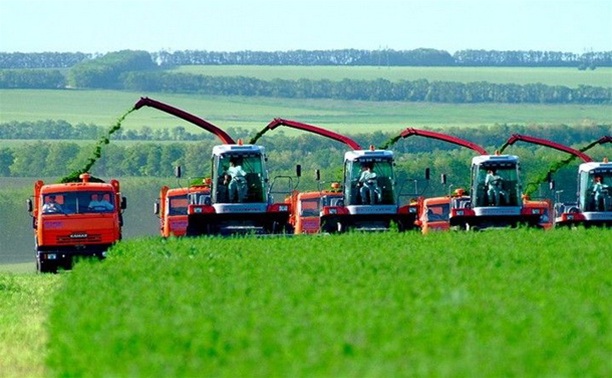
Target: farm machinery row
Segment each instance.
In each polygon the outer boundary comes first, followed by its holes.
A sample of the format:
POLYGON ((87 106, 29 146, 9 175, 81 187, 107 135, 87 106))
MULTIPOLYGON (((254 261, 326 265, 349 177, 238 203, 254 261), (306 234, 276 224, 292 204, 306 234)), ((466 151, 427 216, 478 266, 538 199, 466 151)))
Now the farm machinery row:
MULTIPOLYGON (((519 156, 498 153, 490 154, 482 147, 457 137, 437 132, 407 128, 382 147, 363 148, 354 139, 320 127, 292 120, 275 118, 247 144, 233 138, 222 129, 199 117, 167 104, 145 97, 134 104, 134 110, 149 107, 165 112, 191 123, 215 135, 222 142, 212 148, 210 175, 189 185, 177 188, 162 187, 154 210, 160 219, 161 236, 233 235, 237 234, 278 235, 308 233, 340 233, 351 231, 377 232, 395 229, 399 231, 449 229, 472 230, 526 225, 534 227, 593 225, 609 227, 612 222, 612 201, 607 184, 612 180, 612 164, 606 161, 595 162, 583 152, 550 141, 517 134, 510 136, 504 147, 520 141, 542 145, 562 151, 582 160, 578 170, 578 193, 576 202, 552 204, 551 200, 533 200, 524 195, 519 156), (401 139, 413 136, 430 138, 468 148, 476 153, 471 162, 470 186, 445 196, 427 197, 417 191, 404 193, 395 173, 395 154, 389 147, 401 139), (348 146, 342 160, 343 179, 326 186, 322 185, 320 174, 316 172, 317 190, 297 191, 301 170, 297 164, 295 176, 270 176, 267 167, 266 148, 255 143, 266 133, 282 126, 303 131, 334 140, 348 146), (278 192, 275 185, 279 180, 288 180, 288 190, 278 192)), ((126 200, 121 194, 118 180, 108 183, 93 181, 88 173, 84 173, 78 182, 55 184, 35 183, 33 198, 28 203, 35 233, 37 266, 39 271, 55 271, 59 268, 69 269, 76 258, 93 256, 103 258, 108 247, 120 240, 126 200), (46 211, 57 200, 59 211, 46 211)), ((612 137, 604 136, 593 144, 609 143, 612 137)), ((424 179, 429 180, 428 168, 424 179)))
MULTIPOLYGON (((181 110, 148 98, 142 98, 135 107, 149 106, 175 115, 214 133, 224 144, 213 148, 211 175, 206 184, 184 189, 188 192, 203 190, 206 194, 205 204, 196 204, 184 199, 179 222, 185 230, 172 231, 168 226, 171 221, 171 190, 165 193, 163 188, 156 210, 160 218, 160 227, 164 236, 184 234, 190 236, 224 234, 243 232, 268 234, 285 233, 340 233, 348 231, 383 231, 394 228, 400 231, 442 229, 472 230, 526 226, 548 228, 553 226, 600 225, 608 227, 612 222, 612 205, 607 186, 603 183, 596 199, 592 186, 598 177, 603 182, 612 182, 612 166, 607 161, 595 162, 585 153, 554 142, 515 133, 509 138, 504 147, 519 141, 546 146, 569 154, 584 161, 579 168, 578 199, 576 203, 554 204, 548 199, 531 199, 524 194, 519 156, 498 153, 489 154, 484 148, 461 138, 437 132, 407 128, 381 148, 362 148, 359 143, 347 136, 313 125, 276 117, 247 144, 236 143, 216 126, 181 110), (342 143, 348 147, 342 162, 343 177, 326 188, 319 185, 318 190, 284 192, 286 198, 274 201, 265 165, 264 147, 255 144, 265 133, 281 126, 308 132, 342 143), (428 198, 417 192, 402 193, 395 174, 395 153, 388 148, 399 140, 413 136, 430 138, 468 148, 476 152, 471 162, 470 188, 459 189, 447 196, 428 198), (258 150, 257 164, 248 164, 244 174, 257 174, 258 180, 247 180, 248 194, 253 190, 258 195, 247 194, 243 200, 230 199, 224 195, 228 190, 227 179, 222 179, 228 171, 226 163, 234 158, 243 161, 243 154, 252 154, 258 150)), ((610 142, 610 136, 605 136, 595 143, 601 144, 610 142)), ((298 164, 295 171, 299 181, 301 170, 298 164)), ((321 184, 318 171, 316 180, 321 184)))

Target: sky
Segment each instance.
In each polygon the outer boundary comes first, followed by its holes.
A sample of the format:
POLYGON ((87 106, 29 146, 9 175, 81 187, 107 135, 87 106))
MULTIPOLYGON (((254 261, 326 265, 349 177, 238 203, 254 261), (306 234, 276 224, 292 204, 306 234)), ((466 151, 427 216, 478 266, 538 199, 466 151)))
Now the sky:
POLYGON ((320 0, 34 0, 0 0, 0 52, 68 52, 101 53, 124 50, 144 50, 150 52, 192 50, 221 51, 272 51, 352 49, 376 50, 380 49, 409 50, 420 48, 431 48, 453 52, 467 49, 556 51, 578 53, 593 51, 612 51, 612 0, 320 0))

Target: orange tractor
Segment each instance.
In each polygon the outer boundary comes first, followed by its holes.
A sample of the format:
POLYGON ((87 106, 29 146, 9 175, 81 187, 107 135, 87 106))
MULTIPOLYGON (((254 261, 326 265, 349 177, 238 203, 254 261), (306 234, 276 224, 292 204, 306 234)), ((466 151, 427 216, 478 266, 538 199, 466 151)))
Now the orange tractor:
POLYGON ((27 201, 29 214, 32 216, 35 235, 36 261, 37 271, 42 273, 47 272, 55 273, 60 269, 71 269, 77 259, 87 257, 104 258, 108 249, 122 238, 123 212, 126 207, 126 198, 121 196, 119 182, 112 179, 109 183, 90 181, 91 176, 86 173, 80 175, 81 181, 57 184, 45 184, 40 180, 34 183, 34 197, 27 201))
MULTIPOLYGON (((414 229, 417 212, 415 204, 400 205, 396 187, 393 152, 388 150, 378 150, 373 147, 367 150, 362 149, 359 144, 350 138, 319 127, 291 120, 276 118, 270 123, 249 142, 254 143, 267 131, 280 126, 285 126, 317 134, 346 144, 352 149, 344 154, 344 173, 343 184, 335 188, 333 193, 329 191, 323 191, 295 194, 291 202, 297 206, 308 206, 297 204, 303 200, 309 202, 311 207, 317 202, 317 210, 310 213, 313 218, 318 210, 319 231, 334 233, 351 230, 366 231, 385 231, 395 225, 399 231, 414 229), (368 177, 363 171, 370 171, 368 177)), ((307 219, 300 219, 300 211, 291 216, 295 223, 304 223, 307 219)), ((313 220, 309 220, 312 225, 317 224, 313 220)))
POLYGON ((210 192, 210 200, 205 203, 188 203, 186 236, 249 234, 280 234, 293 232, 289 219, 291 205, 283 202, 273 202, 266 164, 265 147, 252 144, 244 144, 235 141, 225 132, 216 126, 196 116, 174 107, 145 97, 140 99, 135 105, 135 109, 149 106, 173 115, 192 123, 217 136, 223 144, 213 147, 211 161, 210 192))

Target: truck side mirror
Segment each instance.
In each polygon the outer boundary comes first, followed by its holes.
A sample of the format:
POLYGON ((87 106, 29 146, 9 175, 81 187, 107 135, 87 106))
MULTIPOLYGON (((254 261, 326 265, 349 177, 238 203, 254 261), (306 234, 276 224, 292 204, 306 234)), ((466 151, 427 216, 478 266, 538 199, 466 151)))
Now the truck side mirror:
POLYGON ((127 208, 127 201, 126 197, 122 197, 121 202, 121 209, 123 209, 123 210, 127 208))
POLYGON ((320 171, 321 170, 317 169, 315 171, 315 179, 316 181, 320 181, 320 171))
POLYGON ((555 189, 555 182, 554 180, 550 180, 549 183, 549 188, 551 191, 555 189))
POLYGON ((301 165, 299 164, 297 165, 296 166, 296 175, 297 177, 301 177, 301 165))
POLYGON ((426 180, 430 180, 430 168, 426 168, 425 171, 425 178, 426 180))
POLYGON ((160 211, 160 205, 159 201, 156 201, 154 204, 154 214, 159 215, 160 211))
POLYGON ((446 174, 442 173, 444 174, 441 174, 441 184, 445 185, 447 181, 446 174))
POLYGON ((33 210, 33 204, 31 199, 27 199, 26 202, 28 211, 27 209, 27 211, 31 213, 33 210))
POLYGON ((181 166, 176 166, 174 170, 175 176, 177 178, 181 178, 182 174, 182 171, 181 166))

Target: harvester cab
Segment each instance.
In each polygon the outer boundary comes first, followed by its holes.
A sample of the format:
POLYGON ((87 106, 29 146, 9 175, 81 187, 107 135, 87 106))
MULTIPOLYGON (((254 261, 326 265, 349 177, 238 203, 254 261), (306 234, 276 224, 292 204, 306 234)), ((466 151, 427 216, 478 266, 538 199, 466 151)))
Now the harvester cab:
POLYGON ((605 159, 603 162, 591 162, 579 164, 578 173, 578 196, 576 205, 558 204, 556 207, 558 211, 555 221, 558 226, 572 226, 576 225, 593 226, 601 226, 610 227, 612 224, 612 191, 611 187, 612 179, 612 164, 605 159))
MULTIPOLYGON (((579 158, 583 163, 578 166, 577 202, 570 204, 556 203, 554 207, 555 211, 555 225, 560 226, 574 226, 578 225, 589 226, 596 225, 609 227, 612 223, 612 203, 610 195, 609 184, 612 180, 612 164, 605 159, 601 162, 593 162, 591 157, 583 152, 596 145, 612 142, 612 137, 606 135, 585 148, 578 150, 549 140, 517 134, 513 134, 503 147, 521 141, 546 146, 573 155, 562 163, 569 163, 572 159, 579 158)), ((559 168, 564 164, 557 164, 556 168, 549 170, 548 175, 549 180, 554 170, 559 168)), ((529 196, 530 192, 528 189, 524 195, 529 196)), ((524 206, 528 209, 533 206, 524 206)))
MULTIPOLYGON (((386 150, 377 150, 372 147, 368 150, 362 149, 358 143, 346 136, 315 126, 291 120, 276 118, 251 140, 252 144, 266 132, 280 126, 285 126, 305 131, 326 137, 343 143, 349 146, 352 150, 345 153, 343 173, 343 196, 342 201, 330 201, 329 205, 323 205, 320 210, 320 230, 326 232, 344 232, 349 230, 372 231, 380 231, 389 230, 392 224, 396 224, 398 230, 402 231, 413 228, 416 217, 416 208, 408 206, 399 208, 395 187, 394 162, 393 152, 386 150)), ((323 192, 319 192, 319 199, 323 197, 323 192)))
POLYGON ((186 236, 211 235, 257 234, 269 234, 286 233, 292 231, 289 221, 290 204, 273 202, 269 192, 270 183, 266 166, 267 160, 264 147, 253 144, 244 144, 240 141, 235 142, 233 138, 216 126, 196 116, 166 104, 147 98, 141 98, 134 107, 136 109, 149 106, 176 116, 196 125, 216 135, 224 143, 213 147, 211 161, 210 201, 188 205, 186 236))
MULTIPOLYGON (((418 218, 416 224, 421 227, 422 232, 426 233, 432 230, 447 230, 451 228, 465 229, 467 224, 475 224, 476 218, 472 204, 478 201, 487 202, 483 195, 474 196, 474 184, 472 184, 472 198, 462 188, 447 196, 424 198, 420 195, 417 199, 418 218)), ((505 167, 508 171, 517 170, 517 164, 510 159, 497 157, 493 158, 480 146, 472 142, 450 135, 438 132, 413 128, 407 128, 380 148, 387 148, 402 138, 417 136, 438 140, 468 148, 480 154, 480 156, 474 158, 472 162, 472 180, 480 175, 479 170, 482 165, 505 167), (505 163, 501 159, 507 160, 505 163)), ((446 175, 442 175, 442 184, 446 186, 446 175)), ((429 178, 429 170, 426 170, 426 177, 429 178)), ((516 173, 507 175, 517 177, 516 173)))

